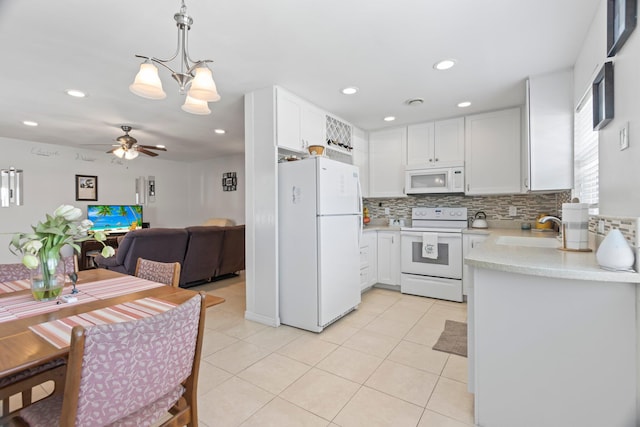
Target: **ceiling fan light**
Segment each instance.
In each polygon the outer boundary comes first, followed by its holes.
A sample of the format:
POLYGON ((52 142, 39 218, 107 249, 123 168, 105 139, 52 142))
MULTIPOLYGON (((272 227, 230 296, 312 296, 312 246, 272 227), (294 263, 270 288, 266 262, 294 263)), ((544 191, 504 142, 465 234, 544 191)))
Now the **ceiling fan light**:
POLYGON ((150 99, 162 99, 166 98, 166 94, 163 90, 161 81, 159 77, 157 67, 147 60, 141 64, 140 69, 135 78, 134 83, 129 86, 130 91, 139 96, 150 99))
POLYGON ((139 154, 138 151, 137 151, 133 149, 128 149, 124 154, 124 158, 127 160, 132 160, 138 157, 139 154))
POLYGON ((113 153, 114 155, 119 158, 123 158, 125 154, 125 150, 121 147, 120 147, 113 151, 113 153))
POLYGON ((211 114, 211 110, 210 110, 206 101, 199 100, 187 95, 184 103, 181 107, 183 111, 193 114, 202 115, 206 115, 211 114))
POLYGON ((209 102, 216 102, 221 98, 217 91, 216 85, 212 77, 212 72, 206 65, 202 64, 195 69, 195 76, 191 84, 188 94, 189 96, 198 100, 209 102))

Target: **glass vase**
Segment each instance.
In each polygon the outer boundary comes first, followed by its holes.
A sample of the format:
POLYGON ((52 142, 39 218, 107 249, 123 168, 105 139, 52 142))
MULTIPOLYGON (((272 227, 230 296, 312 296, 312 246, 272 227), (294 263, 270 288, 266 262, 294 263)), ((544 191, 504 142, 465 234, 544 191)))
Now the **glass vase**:
POLYGON ((65 283, 65 272, 62 264, 59 269, 60 257, 45 253, 41 253, 38 255, 40 263, 38 267, 31 271, 31 290, 36 301, 48 301, 57 299, 61 293, 65 283))

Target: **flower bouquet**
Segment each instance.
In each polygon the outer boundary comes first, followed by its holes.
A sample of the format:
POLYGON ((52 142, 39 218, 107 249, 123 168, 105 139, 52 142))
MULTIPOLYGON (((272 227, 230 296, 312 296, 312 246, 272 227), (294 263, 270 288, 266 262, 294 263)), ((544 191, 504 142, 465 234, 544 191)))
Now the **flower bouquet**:
POLYGON ((78 243, 89 240, 95 240, 103 244, 102 256, 109 257, 116 253, 113 248, 105 245, 106 233, 99 231, 90 236, 86 232, 94 225, 89 219, 80 220, 82 213, 81 209, 68 205, 62 205, 54 211, 53 216, 47 214, 45 221, 32 225, 33 233, 15 233, 9 245, 10 251, 14 254, 22 253, 22 262, 31 272, 32 292, 36 300, 49 300, 57 298, 61 293, 65 280, 64 273, 60 274, 57 267, 60 260, 60 251, 63 246, 69 245, 77 252, 81 252, 78 243))

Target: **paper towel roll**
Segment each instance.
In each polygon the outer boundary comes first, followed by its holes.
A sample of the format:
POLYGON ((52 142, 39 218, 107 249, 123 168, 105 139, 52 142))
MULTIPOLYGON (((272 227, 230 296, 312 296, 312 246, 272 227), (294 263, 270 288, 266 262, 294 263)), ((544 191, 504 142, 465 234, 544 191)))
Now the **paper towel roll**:
POLYGON ((562 208, 562 218, 564 234, 564 241, 567 249, 587 249, 589 244, 588 231, 588 203, 563 203, 562 208))

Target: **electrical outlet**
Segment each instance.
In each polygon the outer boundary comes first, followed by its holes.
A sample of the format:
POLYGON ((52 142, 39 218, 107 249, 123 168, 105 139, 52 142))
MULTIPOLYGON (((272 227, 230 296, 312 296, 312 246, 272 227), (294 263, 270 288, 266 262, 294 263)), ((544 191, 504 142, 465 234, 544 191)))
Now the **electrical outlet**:
POLYGON ((385 215, 389 215, 390 213, 390 208, 388 207, 387 206, 384 210, 385 215))
POLYGON ((605 230, 605 224, 604 220, 599 220, 597 225, 598 233, 603 234, 604 234, 605 230))
POLYGON ((629 146, 629 124, 630 123, 626 122, 623 128, 620 130, 619 135, 619 143, 620 149, 621 151, 627 149, 629 146))
POLYGON ((513 206, 509 206, 509 216, 517 216, 517 207, 513 206))

